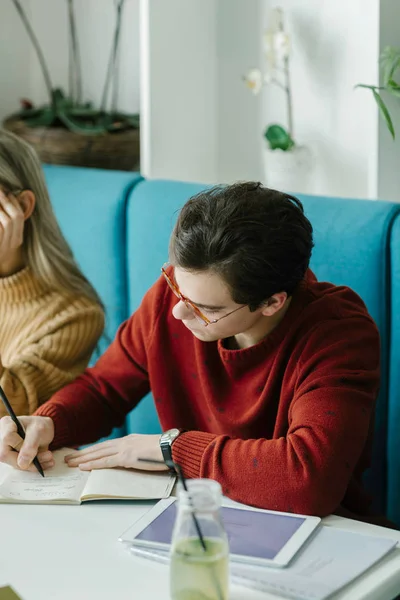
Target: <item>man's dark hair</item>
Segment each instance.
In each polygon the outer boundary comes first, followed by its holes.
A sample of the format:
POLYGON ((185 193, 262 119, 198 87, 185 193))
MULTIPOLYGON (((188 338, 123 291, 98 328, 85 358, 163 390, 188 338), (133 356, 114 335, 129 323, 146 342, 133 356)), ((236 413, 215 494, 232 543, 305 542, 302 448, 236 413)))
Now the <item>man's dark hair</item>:
POLYGON ((312 227, 305 215, 301 202, 293 196, 266 188, 256 182, 241 182, 226 186, 217 186, 201 192, 189 199, 180 212, 170 243, 170 260, 173 265, 189 271, 202 271, 209 270, 221 276, 230 289, 233 300, 237 303, 248 305, 253 312, 274 294, 285 290, 290 297, 304 276, 309 264, 313 244, 312 227))

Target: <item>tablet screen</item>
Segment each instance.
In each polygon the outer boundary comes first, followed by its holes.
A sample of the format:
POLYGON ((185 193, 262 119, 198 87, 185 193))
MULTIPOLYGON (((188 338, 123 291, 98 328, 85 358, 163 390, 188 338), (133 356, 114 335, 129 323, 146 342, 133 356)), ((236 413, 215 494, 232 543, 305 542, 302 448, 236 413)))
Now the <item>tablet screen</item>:
MULTIPOLYGON (((232 554, 273 560, 304 522, 305 517, 262 512, 225 507, 221 507, 221 514, 225 529, 227 533, 231 552, 232 554)), ((172 532, 176 516, 175 502, 171 504, 135 537, 136 540, 166 544, 171 544, 172 532)))

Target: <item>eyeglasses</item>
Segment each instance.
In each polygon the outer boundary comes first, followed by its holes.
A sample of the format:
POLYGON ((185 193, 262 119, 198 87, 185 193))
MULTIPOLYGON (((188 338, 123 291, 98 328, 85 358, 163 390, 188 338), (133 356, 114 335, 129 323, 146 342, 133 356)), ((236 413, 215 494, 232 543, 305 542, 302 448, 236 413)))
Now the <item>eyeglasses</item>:
POLYGON ((175 282, 170 278, 165 269, 169 266, 167 262, 161 269, 162 272, 170 288, 178 299, 183 302, 188 309, 192 311, 199 322, 206 326, 216 323, 222 319, 227 317, 237 311, 245 307, 246 305, 241 306, 220 317, 217 319, 211 320, 206 316, 202 312, 194 303, 187 298, 180 292, 179 288, 175 282))

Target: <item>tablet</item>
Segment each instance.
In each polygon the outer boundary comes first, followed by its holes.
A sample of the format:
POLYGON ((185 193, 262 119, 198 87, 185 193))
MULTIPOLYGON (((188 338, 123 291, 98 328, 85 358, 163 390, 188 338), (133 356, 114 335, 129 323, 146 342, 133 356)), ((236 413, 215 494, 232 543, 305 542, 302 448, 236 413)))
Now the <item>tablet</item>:
MULTIPOLYGON (((278 567, 285 567, 317 528, 321 520, 317 517, 243 507, 222 506, 221 515, 229 542, 231 560, 247 564, 278 567)), ((176 517, 176 498, 162 499, 131 527, 120 536, 119 541, 144 549, 168 552, 171 543, 173 527, 176 517)))

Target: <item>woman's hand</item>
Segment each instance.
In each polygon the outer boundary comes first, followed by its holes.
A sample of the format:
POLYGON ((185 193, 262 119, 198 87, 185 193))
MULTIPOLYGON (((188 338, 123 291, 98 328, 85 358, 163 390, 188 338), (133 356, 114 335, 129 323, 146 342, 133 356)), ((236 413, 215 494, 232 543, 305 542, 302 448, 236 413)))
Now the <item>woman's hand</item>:
POLYGON ((132 434, 124 437, 111 440, 96 444, 84 449, 70 454, 64 458, 69 467, 78 467, 82 470, 88 470, 119 467, 161 471, 168 469, 163 460, 162 453, 159 444, 160 435, 150 435, 132 434), (138 459, 148 459, 158 461, 162 464, 145 463, 138 459))
POLYGON ((44 471, 54 466, 54 461, 52 452, 48 450, 49 445, 54 437, 54 424, 51 418, 47 417, 33 416, 23 416, 18 418, 25 431, 25 441, 17 434, 17 427, 9 416, 5 416, 0 421, 0 462, 4 462, 16 468, 24 470, 36 471, 36 467, 31 463, 36 455, 44 471))
POLYGON ((17 198, 11 194, 7 195, 0 189, 0 262, 6 260, 16 250, 21 247, 23 243, 24 223, 25 219, 24 212, 17 198))

